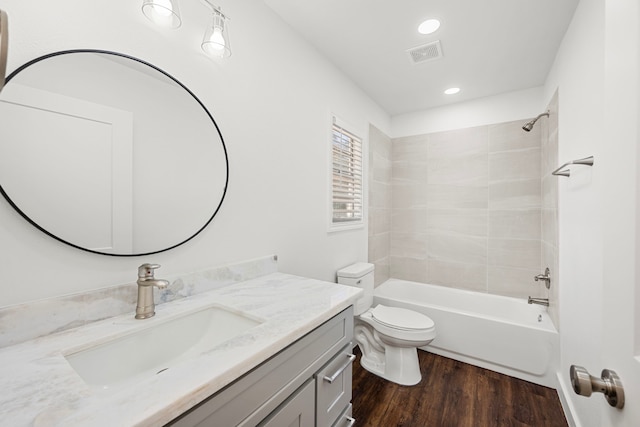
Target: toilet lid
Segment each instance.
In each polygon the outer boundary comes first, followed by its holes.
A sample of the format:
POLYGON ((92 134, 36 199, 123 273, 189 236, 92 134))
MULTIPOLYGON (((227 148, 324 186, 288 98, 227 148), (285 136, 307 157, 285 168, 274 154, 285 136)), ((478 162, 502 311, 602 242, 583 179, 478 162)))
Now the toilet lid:
POLYGON ((434 327, 434 323, 432 319, 420 313, 406 309, 394 307, 389 307, 382 305, 377 305, 372 311, 372 315, 375 320, 387 326, 398 329, 416 330, 417 329, 429 329, 434 327))

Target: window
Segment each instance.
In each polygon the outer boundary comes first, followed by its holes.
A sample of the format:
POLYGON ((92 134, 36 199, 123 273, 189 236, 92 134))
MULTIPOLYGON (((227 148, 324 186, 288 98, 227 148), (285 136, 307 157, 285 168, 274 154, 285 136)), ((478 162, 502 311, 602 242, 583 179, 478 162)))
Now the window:
POLYGON ((334 117, 332 128, 332 216, 331 225, 340 227, 348 225, 361 224, 363 219, 362 145, 362 140, 339 124, 334 117))

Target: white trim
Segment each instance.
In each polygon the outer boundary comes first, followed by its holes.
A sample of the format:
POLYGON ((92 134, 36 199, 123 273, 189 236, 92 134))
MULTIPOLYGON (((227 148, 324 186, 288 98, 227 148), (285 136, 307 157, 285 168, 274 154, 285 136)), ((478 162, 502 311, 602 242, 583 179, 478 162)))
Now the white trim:
POLYGON ((327 233, 332 233, 365 228, 367 224, 368 206, 367 207, 368 199, 367 195, 368 189, 367 181, 368 171, 368 149, 367 145, 368 137, 368 132, 364 132, 362 127, 353 125, 332 112, 329 112, 329 119, 327 129, 327 194, 327 233), (358 221, 352 221, 341 223, 333 223, 333 149, 332 145, 333 137, 333 124, 344 129, 358 137, 361 142, 362 160, 361 158, 362 168, 361 184, 362 192, 362 218, 358 221))
POLYGON ((563 377, 560 372, 557 372, 557 383, 558 385, 556 389, 568 424, 571 427, 582 427, 578 420, 574 415, 576 412, 574 405, 569 397, 572 391, 567 387, 563 377))

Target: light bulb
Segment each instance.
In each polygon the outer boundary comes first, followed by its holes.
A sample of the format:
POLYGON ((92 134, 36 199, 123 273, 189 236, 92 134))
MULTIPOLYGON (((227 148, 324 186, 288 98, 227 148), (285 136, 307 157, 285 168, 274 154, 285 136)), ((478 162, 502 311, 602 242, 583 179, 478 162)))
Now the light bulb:
POLYGON ((170 0, 155 0, 153 6, 153 8, 154 12, 163 17, 167 17, 171 15, 173 13, 172 9, 172 5, 170 0))
POLYGON ((208 46, 210 49, 218 51, 225 49, 225 41, 222 32, 221 28, 216 26, 209 40, 211 42, 208 46))
MULTIPOLYGON (((212 6, 213 10, 212 22, 205 32, 202 42, 201 47, 203 51, 212 56, 218 58, 225 58, 231 56, 231 49, 230 49, 228 29, 226 25, 226 18, 219 9, 212 6)), ((208 2, 210 0, 204 0, 208 2)))
POLYGON ((440 26, 440 21, 436 19, 428 19, 420 24, 418 28, 418 32, 426 35, 431 34, 438 30, 440 26))
POLYGON ((148 19, 158 25, 173 28, 177 28, 181 25, 180 10, 178 0, 143 0, 142 11, 148 19))

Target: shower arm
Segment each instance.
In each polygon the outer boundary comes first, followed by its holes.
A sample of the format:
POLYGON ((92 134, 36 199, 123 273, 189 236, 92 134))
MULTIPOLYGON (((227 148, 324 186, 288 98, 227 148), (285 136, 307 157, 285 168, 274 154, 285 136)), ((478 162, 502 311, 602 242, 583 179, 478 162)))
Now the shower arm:
POLYGON ((570 170, 565 168, 571 165, 580 165, 593 166, 594 162, 594 158, 595 157, 591 156, 586 158, 570 161, 559 167, 552 172, 552 175, 570 177, 570 170))

